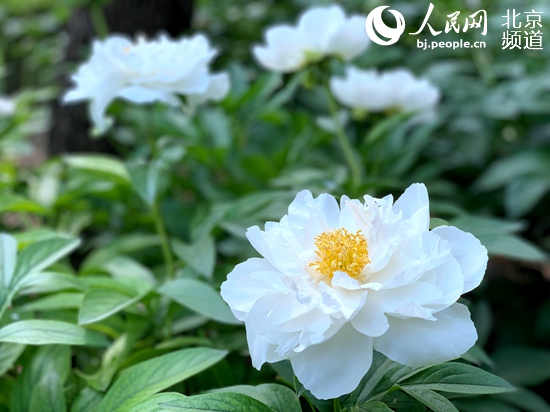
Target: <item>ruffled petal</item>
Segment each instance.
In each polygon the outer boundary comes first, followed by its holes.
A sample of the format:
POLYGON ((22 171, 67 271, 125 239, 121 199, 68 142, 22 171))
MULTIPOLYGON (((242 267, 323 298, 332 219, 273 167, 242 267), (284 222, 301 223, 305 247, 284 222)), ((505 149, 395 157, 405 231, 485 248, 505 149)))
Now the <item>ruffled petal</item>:
POLYGON ((252 258, 238 265, 228 274, 227 279, 221 286, 221 296, 229 306, 237 319, 244 321, 247 317, 254 304, 261 298, 269 293, 277 293, 282 294, 288 290, 282 280, 283 275, 265 259, 257 258, 252 258))
POLYGON ((371 366, 373 353, 373 339, 359 333, 351 325, 346 324, 330 339, 320 344, 310 346, 290 359, 295 373, 300 382, 318 399, 332 399, 351 392, 356 388, 371 366))
POLYGON ((452 254, 461 267, 464 278, 464 288, 463 293, 469 292, 480 284, 486 270, 488 259, 487 249, 482 245, 480 241, 471 234, 463 231, 455 227, 449 226, 441 226, 432 230, 433 233, 448 241, 451 249, 452 254))
POLYGON ((429 204, 428 193, 425 185, 420 183, 415 183, 408 187, 395 203, 393 209, 396 214, 401 214, 402 218, 412 220, 418 229, 427 231, 429 227, 430 218, 429 213, 429 204))
POLYGON ((446 309, 435 314, 435 321, 414 318, 406 319, 389 318, 390 327, 386 333, 374 339, 374 348, 389 358, 402 364, 413 367, 427 366, 444 362, 459 357, 472 347, 477 339, 477 333, 474 325, 470 318, 470 314, 466 306, 456 303, 446 309))

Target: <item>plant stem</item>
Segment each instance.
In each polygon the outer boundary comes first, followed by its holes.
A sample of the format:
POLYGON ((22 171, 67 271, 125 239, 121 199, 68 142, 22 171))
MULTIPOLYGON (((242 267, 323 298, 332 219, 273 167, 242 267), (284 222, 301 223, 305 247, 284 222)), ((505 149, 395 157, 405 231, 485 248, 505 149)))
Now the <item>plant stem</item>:
POLYGON ((339 412, 341 411, 340 400, 339 398, 335 398, 334 401, 334 412, 339 412))
POLYGON ((166 279, 169 280, 173 278, 174 274, 174 264, 172 254, 170 250, 169 243, 169 239, 163 222, 160 214, 157 200, 151 206, 152 215, 155 225, 156 230, 161 239, 161 244, 162 252, 166 267, 166 279))
POLYGON ((92 25, 97 35, 100 39, 104 39, 109 34, 109 30, 104 14, 103 10, 101 5, 96 2, 91 4, 93 5, 89 8, 92 25))
POLYGON ((327 85, 324 85, 330 112, 336 129, 336 135, 340 144, 351 173, 352 185, 355 190, 359 187, 361 178, 361 168, 354 153, 351 145, 346 135, 343 127, 338 116, 338 109, 327 85))

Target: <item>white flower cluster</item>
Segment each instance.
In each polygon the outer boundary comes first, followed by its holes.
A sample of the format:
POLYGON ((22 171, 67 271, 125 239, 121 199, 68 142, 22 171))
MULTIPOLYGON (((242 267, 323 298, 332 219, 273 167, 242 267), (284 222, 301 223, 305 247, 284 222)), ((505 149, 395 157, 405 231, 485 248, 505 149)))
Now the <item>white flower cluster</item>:
POLYGON ((488 258, 486 250, 474 236, 451 226, 441 226, 429 231, 429 203, 426 186, 414 183, 395 203, 390 195, 378 200, 368 195, 361 201, 342 197, 339 205, 332 195, 324 194, 314 199, 309 191, 300 192, 280 222, 267 222, 263 231, 256 226, 248 229, 247 238, 263 258, 253 258, 236 266, 222 285, 221 294, 238 319, 245 322, 249 348, 254 366, 259 369, 263 363, 290 359, 296 376, 315 396, 322 399, 335 398, 354 390, 371 366, 373 349, 402 364, 417 367, 440 363, 460 356, 475 344, 477 334, 467 307, 456 302, 459 297, 479 285, 484 274, 488 258))
POLYGON ((190 104, 197 104, 209 100, 221 100, 229 91, 229 78, 226 73, 214 74, 209 73, 209 64, 216 54, 215 50, 211 48, 206 37, 200 34, 174 41, 163 35, 154 40, 139 38, 135 41, 120 35, 113 35, 102 41, 94 41, 92 54, 88 62, 84 63, 72 77, 75 87, 64 96, 64 102, 72 102, 90 100, 90 115, 97 132, 101 133, 109 127, 109 119, 105 117, 105 111, 112 100, 119 97, 138 104, 160 101, 172 105, 181 104, 178 95, 186 95, 190 104))
POLYGON ((422 113, 432 112, 440 98, 440 91, 426 79, 417 79, 408 69, 399 69, 382 72, 374 70, 362 70, 348 65, 344 78, 333 76, 330 80, 330 90, 340 103, 353 109, 371 112, 379 112, 393 110, 422 113))
POLYGON ((296 71, 311 62, 319 61, 326 56, 330 55, 339 57, 347 61, 356 57, 366 49, 370 41, 364 29, 366 16, 356 15, 346 17, 344 10, 339 6, 335 5, 328 7, 314 7, 308 10, 300 16, 297 26, 279 25, 269 28, 265 33, 266 46, 257 46, 253 47, 253 53, 259 63, 264 67, 270 70, 287 73, 296 71))

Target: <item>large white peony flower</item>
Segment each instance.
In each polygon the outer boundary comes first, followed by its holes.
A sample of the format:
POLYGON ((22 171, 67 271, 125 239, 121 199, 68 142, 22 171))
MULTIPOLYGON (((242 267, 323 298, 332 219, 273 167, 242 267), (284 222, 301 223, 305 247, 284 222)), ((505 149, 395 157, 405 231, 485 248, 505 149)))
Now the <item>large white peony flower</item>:
POLYGON ((479 285, 486 269, 487 251, 474 236, 451 226, 442 226, 429 231, 429 204, 426 186, 414 183, 394 204, 391 195, 378 200, 367 195, 362 202, 343 197, 339 205, 332 195, 323 194, 314 199, 308 190, 299 193, 280 222, 267 222, 263 232, 256 226, 249 228, 247 234, 249 241, 264 258, 253 258, 236 266, 221 287, 222 296, 238 319, 244 321, 253 365, 259 369, 263 363, 290 359, 296 376, 316 397, 323 399, 334 398, 353 391, 370 368, 374 349, 395 361, 414 367, 440 363, 460 356, 475 344, 477 334, 467 307, 456 302, 459 297, 479 285))
POLYGON ((163 35, 154 40, 140 38, 135 41, 120 35, 113 35, 102 41, 94 41, 91 58, 80 67, 72 79, 76 86, 67 92, 63 100, 67 102, 90 100, 90 116, 98 132, 103 132, 108 128, 109 122, 104 113, 111 101, 119 97, 138 104, 160 101, 172 105, 181 104, 177 95, 187 95, 191 104, 200 103, 206 100, 221 100, 229 91, 229 76, 225 73, 209 74, 209 64, 216 54, 215 50, 211 48, 206 37, 200 34, 174 41, 163 35))
POLYGON ((440 98, 440 91, 426 79, 417 79, 408 69, 398 69, 380 73, 375 70, 364 70, 351 66, 347 66, 345 77, 332 76, 330 80, 330 89, 337 100, 342 104, 351 108, 371 112, 378 112, 388 110, 414 111, 420 113, 426 113, 432 111, 440 98))
POLYGON ((279 72, 292 72, 298 70, 310 62, 319 60, 328 55, 337 56, 347 61, 353 59, 364 51, 370 42, 364 28, 366 16, 356 15, 346 17, 343 9, 337 5, 327 7, 312 7, 300 16, 297 26, 279 25, 269 28, 265 33, 266 46, 257 46, 253 47, 253 53, 258 62, 267 69, 279 72))

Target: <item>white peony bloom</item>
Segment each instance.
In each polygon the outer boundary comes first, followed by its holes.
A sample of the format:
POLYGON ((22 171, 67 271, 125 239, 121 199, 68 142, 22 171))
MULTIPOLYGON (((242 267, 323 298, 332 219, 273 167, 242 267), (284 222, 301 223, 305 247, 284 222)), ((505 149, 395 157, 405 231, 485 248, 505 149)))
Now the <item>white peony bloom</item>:
POLYGON ((353 109, 377 112, 394 109, 405 111, 412 111, 420 113, 432 112, 440 97, 440 91, 426 79, 418 79, 409 71, 405 69, 398 69, 381 73, 374 70, 363 70, 350 66, 346 70, 346 74, 344 78, 333 76, 330 80, 330 90, 340 103, 353 109))
POLYGON ((337 56, 347 61, 356 57, 366 49, 370 41, 364 29, 365 16, 357 15, 346 17, 343 9, 337 5, 327 7, 312 7, 300 16, 297 26, 279 25, 269 28, 265 33, 266 46, 257 46, 253 47, 253 53, 258 62, 267 69, 279 72, 292 72, 298 70, 310 62, 319 60, 328 55, 337 56))
POLYGON ((104 41, 94 41, 92 54, 88 62, 82 65, 72 79, 76 86, 67 92, 63 100, 67 102, 90 100, 90 116, 98 132, 104 132, 109 127, 109 119, 105 117, 105 111, 112 100, 118 97, 140 104, 159 101, 172 105, 180 105, 177 95, 186 95, 194 102, 198 103, 207 100, 221 100, 229 91, 229 79, 226 73, 210 75, 208 66, 216 53, 210 46, 206 36, 199 35, 174 41, 163 35, 154 40, 139 39, 135 41, 121 35, 112 35, 104 41))
POLYGON ((237 319, 244 321, 253 365, 259 369, 263 363, 290 359, 296 376, 316 397, 323 399, 335 398, 353 391, 370 368, 374 349, 402 364, 417 367, 440 363, 460 356, 473 346, 478 337, 467 307, 456 302, 459 297, 479 285, 486 269, 487 251, 474 236, 451 226, 442 226, 429 231, 429 204, 426 186, 414 183, 394 204, 391 195, 380 199, 364 196, 364 202, 342 197, 340 204, 328 193, 314 199, 308 190, 299 193, 280 222, 267 222, 263 231, 256 226, 247 229, 248 240, 264 258, 253 258, 236 266, 221 287, 222 298, 228 303, 237 319))

